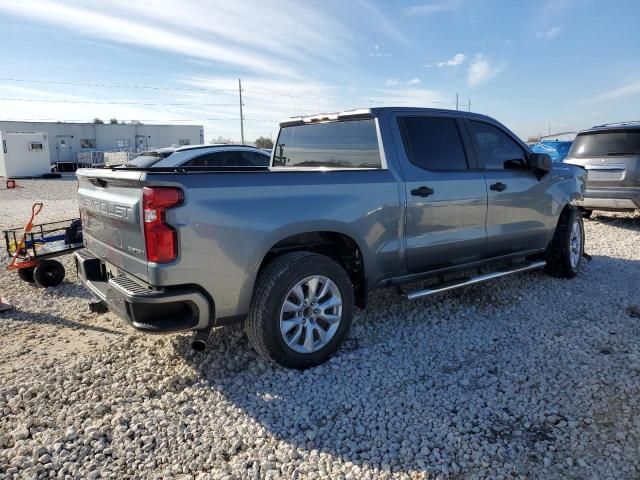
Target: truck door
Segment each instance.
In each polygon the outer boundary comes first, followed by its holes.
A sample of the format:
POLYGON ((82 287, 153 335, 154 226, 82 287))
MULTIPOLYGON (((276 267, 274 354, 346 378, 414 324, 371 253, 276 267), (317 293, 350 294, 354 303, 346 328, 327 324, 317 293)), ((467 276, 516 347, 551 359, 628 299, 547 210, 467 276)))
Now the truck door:
POLYGON ((458 265, 479 260, 485 248, 486 237, 485 224, 487 209, 487 193, 484 175, 476 168, 474 155, 469 155, 470 146, 463 135, 463 124, 453 116, 443 114, 438 116, 398 114, 396 118, 398 127, 396 143, 405 147, 397 149, 405 181, 406 207, 405 233, 408 268, 411 274, 458 265))
POLYGON ((553 198, 547 191, 551 174, 538 179, 534 171, 527 167, 527 154, 522 145, 505 130, 496 125, 484 121, 468 120, 466 122, 479 164, 485 176, 488 194, 487 229, 487 241, 486 256, 491 257, 544 248, 549 240, 549 218, 551 214, 553 198))

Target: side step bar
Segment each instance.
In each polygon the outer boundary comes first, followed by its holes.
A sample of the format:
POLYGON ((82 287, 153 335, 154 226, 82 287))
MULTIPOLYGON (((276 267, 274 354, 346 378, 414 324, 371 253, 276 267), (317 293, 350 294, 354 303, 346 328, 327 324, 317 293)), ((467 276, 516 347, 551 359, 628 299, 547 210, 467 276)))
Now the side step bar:
POLYGON ((487 281, 509 275, 526 271, 543 267, 546 265, 546 261, 537 261, 511 268, 464 278, 459 280, 438 284, 428 288, 411 292, 404 294, 409 300, 414 300, 447 291, 487 281))

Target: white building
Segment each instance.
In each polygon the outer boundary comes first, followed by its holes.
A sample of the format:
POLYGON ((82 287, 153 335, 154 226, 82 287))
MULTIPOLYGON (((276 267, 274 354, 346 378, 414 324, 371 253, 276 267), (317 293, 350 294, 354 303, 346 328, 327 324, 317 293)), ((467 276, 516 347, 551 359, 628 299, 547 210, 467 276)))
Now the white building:
POLYGON ((12 133, 0 132, 0 138, 2 146, 0 150, 0 177, 9 178, 14 178, 38 176, 50 173, 51 169, 50 160, 50 155, 47 134, 43 133, 30 132, 12 133))
POLYGON ((77 153, 91 151, 130 150, 143 150, 149 148, 155 148, 204 143, 204 134, 202 125, 155 125, 133 124, 110 124, 42 122, 0 121, 0 132, 6 133, 19 132, 41 132, 47 135, 51 164, 71 162, 77 162, 77 153))

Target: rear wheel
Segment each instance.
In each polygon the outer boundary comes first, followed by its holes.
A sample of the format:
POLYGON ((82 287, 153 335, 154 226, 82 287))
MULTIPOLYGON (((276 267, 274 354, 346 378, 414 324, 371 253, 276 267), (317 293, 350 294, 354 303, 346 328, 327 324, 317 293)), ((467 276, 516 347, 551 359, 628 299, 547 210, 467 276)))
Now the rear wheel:
POLYGON ((36 267, 30 267, 28 268, 22 268, 17 270, 18 276, 20 279, 28 283, 33 283, 35 282, 34 277, 34 268, 36 267))
POLYGON ((552 242, 547 253, 547 261, 546 270, 550 275, 558 277, 572 278, 576 276, 581 265, 584 252, 584 230, 582 216, 576 207, 569 206, 562 211, 552 242))
POLYGON ((44 260, 35 267, 34 274, 34 279, 37 286, 45 288, 57 286, 63 281, 65 274, 65 270, 62 264, 55 260, 44 260))
POLYGON ((285 367, 303 369, 318 365, 329 359, 342 343, 350 327, 353 310, 353 288, 346 272, 340 265, 326 256, 307 252, 293 252, 279 257, 266 267, 258 279, 249 314, 245 327, 250 343, 259 354, 285 367))
POLYGON ((580 208, 580 212, 583 218, 591 218, 592 214, 593 214, 593 210, 591 209, 580 208))

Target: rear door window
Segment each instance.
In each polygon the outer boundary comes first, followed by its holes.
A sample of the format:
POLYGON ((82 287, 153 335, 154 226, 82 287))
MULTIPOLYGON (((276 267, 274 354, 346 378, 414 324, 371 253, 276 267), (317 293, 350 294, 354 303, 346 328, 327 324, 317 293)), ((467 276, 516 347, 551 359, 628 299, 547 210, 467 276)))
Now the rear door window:
POLYGON ((382 168, 378 143, 376 126, 374 119, 365 119, 311 124, 286 127, 282 128, 275 146, 273 167, 323 167, 333 169, 366 168, 382 168))
POLYGON ((408 159, 413 164, 421 168, 434 171, 443 170, 466 170, 468 165, 459 130, 455 119, 440 117, 424 117, 412 116, 399 118, 399 123, 408 159))
POLYGON ((479 159, 483 168, 490 170, 499 170, 504 169, 517 168, 526 166, 526 157, 524 151, 517 142, 502 130, 496 127, 487 123, 478 121, 470 121, 469 124, 471 134, 475 141, 478 151, 479 159))
POLYGON ((640 130, 627 130, 623 131, 614 131, 592 132, 577 135, 569 154, 570 157, 591 157, 633 155, 640 155, 640 130))

